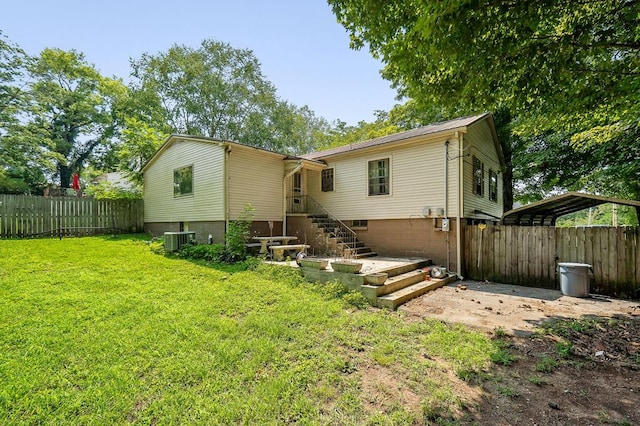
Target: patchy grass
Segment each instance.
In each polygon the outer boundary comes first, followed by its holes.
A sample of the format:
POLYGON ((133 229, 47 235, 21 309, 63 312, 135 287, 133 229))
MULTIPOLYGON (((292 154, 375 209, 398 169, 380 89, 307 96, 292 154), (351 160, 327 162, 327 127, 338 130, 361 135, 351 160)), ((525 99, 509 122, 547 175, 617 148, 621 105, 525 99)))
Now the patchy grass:
POLYGON ((255 264, 213 265, 153 254, 142 236, 50 240, 0 241, 0 418, 11 424, 117 424, 121 423, 162 424, 410 424, 449 418, 469 403, 457 395, 461 382, 446 372, 453 369, 462 379, 486 370, 499 347, 484 334, 434 321, 407 321, 400 313, 361 308, 360 299, 333 286, 308 285, 294 269, 255 264), (387 378, 394 386, 379 386, 374 394, 367 392, 372 373, 376 384, 387 378), (402 387, 404 394, 390 391, 402 387), (409 403, 404 396, 415 396, 409 403))
POLYGON ((554 371, 560 364, 557 360, 553 358, 548 356, 544 356, 541 360, 536 363, 535 367, 535 371, 540 372, 546 373, 550 373, 554 371))

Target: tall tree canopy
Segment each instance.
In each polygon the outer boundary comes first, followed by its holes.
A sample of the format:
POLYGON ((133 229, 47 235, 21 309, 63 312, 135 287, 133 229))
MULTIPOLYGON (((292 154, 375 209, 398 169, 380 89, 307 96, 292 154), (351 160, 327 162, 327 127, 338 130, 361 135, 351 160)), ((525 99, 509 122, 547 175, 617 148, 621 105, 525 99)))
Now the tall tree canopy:
POLYGON ((233 48, 228 44, 211 40, 204 40, 198 49, 174 44, 166 53, 144 54, 140 59, 132 61, 134 90, 154 96, 161 107, 172 132, 201 135, 227 140, 233 140, 282 152, 300 153, 315 145, 315 136, 329 126, 325 120, 317 117, 307 108, 299 108, 278 99, 275 88, 262 74, 259 62, 251 50, 233 48))
POLYGON ((373 55, 385 63, 383 75, 393 82, 401 95, 408 96, 425 105, 438 104, 466 111, 503 109, 514 118, 511 128, 518 136, 524 155, 514 151, 514 175, 544 185, 544 190, 595 188, 599 192, 640 198, 640 159, 638 152, 640 97, 640 2, 636 0, 600 0, 595 2, 542 0, 534 2, 473 0, 434 1, 392 0, 381 2, 374 0, 329 0, 338 19, 350 33, 353 48, 368 46, 373 55), (563 170, 573 172, 571 177, 562 176, 563 170))
POLYGON ((30 186, 43 181, 45 177, 24 165, 25 152, 21 147, 9 145, 6 136, 10 127, 15 126, 18 121, 18 114, 24 107, 25 94, 23 90, 25 83, 25 66, 29 58, 20 48, 9 41, 0 30, 0 192, 27 192, 30 186))
POLYGON ((53 181, 59 183, 61 187, 69 187, 73 173, 80 172, 88 163, 99 161, 101 156, 108 154, 116 136, 117 122, 114 106, 126 92, 126 87, 118 80, 102 77, 96 69, 87 63, 81 53, 56 49, 45 49, 26 66, 29 78, 26 88, 24 109, 19 111, 19 120, 9 127, 3 139, 4 146, 20 150, 23 154, 22 163, 47 172, 53 181))

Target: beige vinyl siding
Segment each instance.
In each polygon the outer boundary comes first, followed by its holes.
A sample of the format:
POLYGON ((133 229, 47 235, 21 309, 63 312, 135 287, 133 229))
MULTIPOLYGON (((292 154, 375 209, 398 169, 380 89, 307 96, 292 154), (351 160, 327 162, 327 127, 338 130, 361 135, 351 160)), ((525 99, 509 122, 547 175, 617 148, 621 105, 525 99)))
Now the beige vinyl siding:
POLYGON ((282 221, 283 199, 284 156, 237 145, 232 145, 228 160, 229 196, 230 220, 238 219, 246 204, 250 203, 254 209, 253 221, 282 221))
POLYGON ((473 211, 477 210, 490 214, 499 218, 503 214, 502 175, 498 154, 496 151, 491 130, 486 119, 469 127, 468 132, 465 136, 465 150, 469 155, 464 157, 464 217, 469 218, 484 218, 486 217, 473 211), (481 196, 473 193, 473 166, 472 161, 474 155, 484 164, 484 170, 483 195, 481 196), (490 201, 489 196, 489 169, 498 172, 498 197, 497 202, 490 201))
MULTIPOLYGON (((445 197, 444 182, 445 135, 435 139, 420 139, 414 143, 406 143, 400 146, 380 148, 349 153, 327 159, 327 167, 334 168, 334 192, 321 192, 321 173, 308 171, 308 188, 310 195, 326 208, 331 213, 344 220, 355 219, 371 220, 376 219, 421 218, 425 208, 444 208, 445 197), (389 158, 390 166, 390 195, 368 196, 368 161, 389 158)), ((453 217, 457 216, 457 161, 453 160, 449 162, 449 216, 453 217)), ((449 137, 451 158, 457 151, 457 140, 452 133, 449 137)))
POLYGON ((202 141, 186 140, 177 140, 169 145, 148 168, 144 174, 144 180, 145 222, 179 222, 224 220, 223 189, 223 180, 224 148, 215 143, 202 141), (174 197, 173 181, 174 169, 193 165, 193 195, 174 197))

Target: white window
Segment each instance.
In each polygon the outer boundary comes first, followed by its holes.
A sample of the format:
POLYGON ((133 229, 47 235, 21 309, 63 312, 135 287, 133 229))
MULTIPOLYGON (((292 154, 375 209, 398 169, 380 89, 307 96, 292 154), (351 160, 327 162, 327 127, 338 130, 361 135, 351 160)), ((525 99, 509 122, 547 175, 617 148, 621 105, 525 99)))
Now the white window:
POLYGON ((188 166, 177 169, 174 170, 174 196, 177 197, 193 194, 193 165, 188 166))
POLYGON ((389 158, 374 160, 368 162, 368 175, 369 179, 368 184, 368 196, 387 195, 390 193, 390 179, 389 158))

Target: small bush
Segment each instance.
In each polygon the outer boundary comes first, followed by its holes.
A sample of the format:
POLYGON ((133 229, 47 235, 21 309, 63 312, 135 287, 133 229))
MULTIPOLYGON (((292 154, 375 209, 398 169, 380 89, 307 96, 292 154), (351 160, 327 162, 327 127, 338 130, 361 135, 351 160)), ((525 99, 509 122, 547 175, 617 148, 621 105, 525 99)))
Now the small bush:
POLYGON ((367 299, 364 295, 359 292, 355 291, 350 291, 342 296, 342 300, 344 301, 349 305, 354 307, 358 309, 365 309, 369 307, 369 303, 367 299))
POLYGON ((255 209, 248 203, 244 208, 243 212, 238 220, 230 222, 226 233, 226 241, 225 262, 235 262, 244 260, 247 255, 247 251, 246 244, 250 236, 250 229, 255 209))
POLYGON ((261 258, 255 257, 249 257, 243 261, 243 263, 246 268, 246 270, 254 271, 258 269, 262 264, 263 262, 261 258))
POLYGON ((317 287, 322 295, 329 299, 340 299, 349 292, 349 289, 343 284, 336 280, 323 284, 319 284, 317 287))
POLYGON ((210 262, 219 262, 224 256, 225 250, 225 246, 220 244, 208 245, 202 245, 184 244, 178 253, 179 257, 197 260, 204 260, 210 262))
POLYGON ((166 252, 164 246, 164 239, 162 238, 155 238, 148 242, 149 246, 149 247, 152 253, 160 255, 164 255, 166 252))

